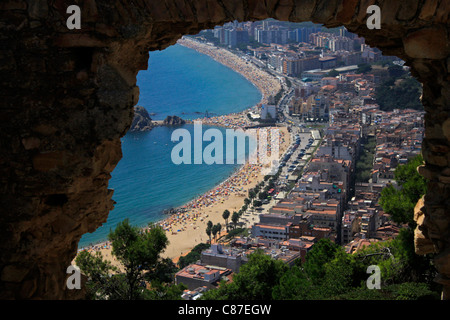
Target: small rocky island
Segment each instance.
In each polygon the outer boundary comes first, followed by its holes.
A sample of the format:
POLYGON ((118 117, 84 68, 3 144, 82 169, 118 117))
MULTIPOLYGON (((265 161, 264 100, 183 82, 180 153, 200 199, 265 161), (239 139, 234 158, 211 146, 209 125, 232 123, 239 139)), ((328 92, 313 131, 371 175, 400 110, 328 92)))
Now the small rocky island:
POLYGON ((152 120, 149 114, 145 108, 141 106, 135 106, 134 109, 134 116, 133 121, 129 130, 130 132, 149 131, 156 125, 152 122, 152 120))
POLYGON ((186 123, 186 121, 179 117, 174 115, 175 116, 167 116, 163 122, 162 124, 164 125, 173 126, 178 125, 182 125, 186 123))
POLYGON ((174 115, 172 116, 168 116, 163 120, 152 120, 149 113, 144 107, 140 106, 134 106, 134 117, 132 123, 130 127, 129 132, 138 132, 149 131, 153 128, 157 126, 175 126, 182 125, 190 121, 186 121, 179 117, 174 115))

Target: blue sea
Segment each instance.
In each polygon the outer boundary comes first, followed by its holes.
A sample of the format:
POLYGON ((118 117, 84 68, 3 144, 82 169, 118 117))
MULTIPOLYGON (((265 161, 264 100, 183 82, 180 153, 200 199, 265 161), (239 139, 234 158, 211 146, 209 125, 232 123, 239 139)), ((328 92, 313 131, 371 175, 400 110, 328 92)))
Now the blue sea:
MULTIPOLYGON (((144 226, 150 222, 158 221, 164 218, 163 210, 180 206, 218 185, 239 168, 236 160, 234 165, 220 164, 208 164, 175 165, 171 158, 172 149, 178 142, 171 142, 172 132, 177 129, 185 129, 194 137, 193 124, 187 124, 180 127, 155 127, 150 132, 128 133, 121 139, 123 156, 113 172, 108 187, 114 190, 113 199, 116 203, 106 222, 93 233, 85 234, 78 245, 82 247, 106 240, 110 230, 115 228, 118 223, 128 217, 132 225, 144 226)), ((170 115, 177 115, 184 119, 191 119, 203 117, 207 111, 209 115, 220 115, 238 112, 255 105, 261 100, 261 93, 241 75, 218 63, 209 57, 186 47, 175 45, 164 50, 150 53, 148 70, 139 72, 137 82, 140 89, 140 99, 138 105, 145 107, 154 120, 161 120, 170 115)), ((203 132, 211 127, 203 126, 203 132)), ((210 143, 204 142, 203 147, 210 143)))

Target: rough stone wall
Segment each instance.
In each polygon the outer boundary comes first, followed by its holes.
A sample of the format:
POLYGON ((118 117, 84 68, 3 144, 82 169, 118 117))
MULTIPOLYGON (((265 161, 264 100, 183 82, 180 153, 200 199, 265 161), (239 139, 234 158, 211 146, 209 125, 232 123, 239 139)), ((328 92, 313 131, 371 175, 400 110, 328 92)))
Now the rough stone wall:
POLYGON ((449 25, 450 3, 444 0, 168 0, 5 0, 0 3, 0 84, 1 90, 0 125, 0 253, 0 298, 31 299, 67 299, 83 297, 83 290, 66 290, 66 269, 75 255, 78 241, 84 233, 93 231, 104 222, 113 206, 112 191, 107 188, 110 174, 121 157, 120 137, 126 133, 133 119, 133 107, 138 101, 139 90, 136 86, 137 71, 146 69, 150 51, 163 49, 173 44, 184 34, 192 34, 233 20, 246 21, 272 18, 296 22, 311 21, 332 27, 343 25, 366 39, 367 43, 380 49, 387 55, 396 55, 405 60, 414 74, 424 85, 423 101, 426 112, 426 137, 423 144, 424 165, 418 171, 428 179, 429 192, 416 208, 416 249, 419 254, 437 253, 435 261, 440 273, 439 281, 444 284, 444 295, 448 295, 450 272, 450 130, 449 25), (66 27, 67 7, 73 4, 81 6, 81 30, 70 30, 66 27), (366 9, 372 3, 381 7, 381 30, 368 30, 366 9))

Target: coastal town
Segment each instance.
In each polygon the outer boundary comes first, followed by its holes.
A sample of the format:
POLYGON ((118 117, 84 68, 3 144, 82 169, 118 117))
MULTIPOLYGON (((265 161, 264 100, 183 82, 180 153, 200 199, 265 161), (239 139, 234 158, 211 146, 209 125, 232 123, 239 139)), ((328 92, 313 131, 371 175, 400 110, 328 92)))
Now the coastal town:
MULTIPOLYGON (((399 58, 382 56, 378 50, 366 45, 364 40, 342 28, 335 30, 325 30, 315 25, 295 28, 288 25, 264 22, 231 23, 205 31, 196 36, 183 37, 178 43, 207 55, 243 75, 259 89, 263 98, 259 104, 242 112, 219 116, 198 118, 202 123, 236 129, 275 127, 280 130, 280 158, 275 174, 263 175, 262 165, 247 164, 214 189, 176 210, 159 224, 166 232, 170 244, 162 255, 176 262, 201 243, 209 244, 209 248, 202 251, 198 260, 182 268, 175 274, 174 281, 187 287, 182 297, 187 300, 197 299, 207 290, 216 288, 222 280, 230 281, 254 250, 260 249, 273 258, 292 266, 298 260, 304 261, 307 254, 319 240, 326 238, 345 248, 346 253, 352 254, 371 244, 395 238, 403 226, 393 222, 379 203, 382 189, 390 185, 396 186, 395 169, 420 154, 424 131, 424 112, 407 106, 389 109, 380 104, 375 88, 395 74, 408 74, 408 69, 399 58), (208 222, 219 226, 211 238, 205 231, 208 222), (225 210, 230 213, 230 219, 224 217, 225 210)), ((88 249, 101 252, 113 261, 109 242, 88 249)))

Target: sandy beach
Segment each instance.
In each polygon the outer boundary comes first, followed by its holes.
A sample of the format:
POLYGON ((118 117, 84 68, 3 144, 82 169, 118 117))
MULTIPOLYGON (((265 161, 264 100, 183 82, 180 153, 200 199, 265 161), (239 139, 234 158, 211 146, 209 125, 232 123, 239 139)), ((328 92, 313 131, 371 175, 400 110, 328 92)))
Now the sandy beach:
MULTIPOLYGON (((264 174, 260 171, 265 165, 247 163, 243 167, 224 182, 217 187, 195 200, 188 206, 189 210, 183 214, 175 215, 171 217, 161 224, 166 231, 169 241, 169 245, 162 256, 174 259, 189 252, 196 245, 209 240, 206 231, 206 225, 209 220, 214 224, 221 223, 222 227, 222 235, 226 229, 224 220, 222 216, 225 209, 229 210, 231 214, 235 211, 239 211, 244 204, 244 200, 248 195, 248 190, 253 188, 264 179, 264 174)), ((284 153, 290 144, 290 139, 286 127, 280 128, 280 155, 284 153)), ((230 222, 232 216, 227 220, 230 222)))
MULTIPOLYGON (((231 214, 235 211, 239 211, 244 204, 244 200, 248 195, 248 190, 254 187, 264 179, 264 175, 260 172, 264 166, 260 164, 252 164, 246 163, 237 171, 226 180, 211 190, 193 200, 182 207, 186 211, 170 215, 165 219, 156 223, 162 227, 166 232, 169 244, 161 256, 177 261, 179 257, 186 254, 199 243, 205 243, 210 239, 206 233, 207 222, 210 221, 214 224, 220 223, 222 225, 221 236, 226 232, 225 222, 222 216, 225 209, 229 210, 231 214)), ((111 253, 110 243, 106 242, 84 249, 91 252, 100 251, 105 259, 110 260, 114 266, 120 267, 120 265, 114 258, 111 253)), ((285 127, 279 127, 280 133, 280 147, 279 154, 282 155, 290 145, 290 135, 285 127)), ((249 225, 256 221, 248 221, 249 225)), ((257 219, 257 215, 251 218, 257 219)), ((228 221, 231 222, 231 215, 228 221)))
MULTIPOLYGON (((254 187, 263 180, 264 176, 261 171, 264 166, 260 164, 252 164, 246 163, 224 182, 184 206, 184 212, 173 214, 161 221, 157 222, 165 231, 169 241, 169 245, 161 256, 177 261, 180 256, 186 254, 199 243, 206 243, 209 239, 206 230, 207 222, 211 220, 213 224, 221 223, 222 227, 221 234, 226 232, 225 222, 221 215, 227 208, 231 214, 235 211, 239 211, 244 204, 244 200, 248 195, 248 190, 254 187)), ((209 55, 219 62, 240 73, 255 85, 263 93, 263 104, 270 95, 275 95, 281 87, 277 79, 262 71, 226 50, 204 45, 188 40, 180 40, 181 44, 188 46, 198 51, 209 55)), ((253 124, 247 118, 248 109, 241 112, 223 116, 201 119, 206 124, 222 126, 234 129, 239 129, 253 124)), ((110 260, 112 264, 120 268, 120 264, 112 257, 110 244, 106 242, 83 250, 100 251, 105 259, 110 260)), ((280 157, 286 151, 290 144, 290 135, 286 127, 278 127, 280 135, 279 152, 280 157)), ((250 225, 256 221, 248 221, 250 225)), ((257 214, 252 218, 257 219, 257 214)), ((229 222, 232 220, 230 215, 229 222)))

